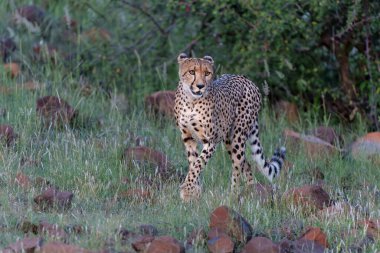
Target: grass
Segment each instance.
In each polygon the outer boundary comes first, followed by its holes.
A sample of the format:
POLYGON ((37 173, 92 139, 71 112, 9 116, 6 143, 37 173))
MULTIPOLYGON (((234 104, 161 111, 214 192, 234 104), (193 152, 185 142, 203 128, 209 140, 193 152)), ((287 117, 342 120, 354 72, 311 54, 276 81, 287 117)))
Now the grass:
MULTIPOLYGON (((119 251, 133 250, 129 244, 123 245, 116 231, 121 227, 134 231, 140 224, 151 224, 157 227, 160 235, 171 235, 183 242, 193 229, 202 228, 208 229, 209 215, 218 206, 227 205, 242 214, 254 228, 255 235, 264 235, 275 241, 283 239, 274 229, 288 222, 300 222, 304 226, 320 226, 326 233, 333 252, 346 252, 351 245, 359 240, 354 238, 350 241, 342 240, 342 234, 356 226, 357 221, 366 218, 380 218, 380 194, 379 190, 380 172, 374 163, 364 160, 357 161, 337 155, 318 160, 311 160, 302 152, 289 152, 287 159, 294 164, 294 168, 276 180, 280 195, 288 189, 315 182, 310 172, 315 167, 319 167, 325 177, 325 189, 336 201, 346 201, 358 210, 357 216, 350 214, 342 215, 335 219, 322 219, 303 214, 300 209, 277 198, 272 205, 262 203, 252 194, 240 201, 229 192, 231 164, 223 145, 219 147, 202 175, 203 185, 203 194, 199 202, 182 203, 179 197, 179 179, 163 182, 160 189, 150 188, 154 198, 149 202, 136 199, 117 198, 122 191, 142 186, 134 182, 142 172, 154 177, 152 166, 145 164, 123 164, 121 157, 124 149, 136 145, 133 136, 143 136, 147 146, 165 153, 178 171, 186 174, 187 164, 186 157, 179 133, 171 119, 153 119, 145 113, 142 103, 143 97, 156 88, 151 86, 151 80, 158 80, 158 87, 174 89, 177 81, 175 75, 172 80, 158 69, 126 73, 126 80, 137 80, 138 91, 127 93, 127 100, 118 104, 112 103, 109 94, 123 93, 123 88, 106 90, 99 83, 105 82, 102 73, 92 73, 93 92, 87 97, 80 92, 79 78, 74 69, 71 73, 63 64, 43 64, 19 57, 23 70, 22 74, 14 80, 4 73, 0 76, 1 86, 14 89, 6 94, 0 92, 0 107, 7 110, 5 117, 0 119, 1 124, 10 124, 20 137, 12 147, 0 147, 0 249, 25 236, 16 226, 25 219, 35 223, 45 220, 63 227, 76 224, 82 225, 87 232, 81 235, 71 234, 68 242, 91 249, 100 249, 112 240, 119 251), (42 191, 39 187, 33 186, 26 190, 14 183, 14 178, 20 170, 31 178, 43 177, 62 190, 72 191, 75 195, 72 208, 64 212, 59 211, 41 212, 34 209, 32 199, 42 191), (45 129, 36 114, 36 99, 46 95, 54 95, 62 97, 79 111, 79 119, 74 127, 67 126, 62 129, 45 129), (32 79, 45 84, 43 88, 33 92, 23 89, 21 84, 32 79), (22 157, 38 161, 38 166, 23 167, 20 163, 22 157), (126 178, 130 178, 131 184, 121 183, 126 178), (166 85, 167 80, 174 84, 166 85)), ((283 128, 293 128, 302 132, 322 124, 332 125, 327 114, 322 123, 313 112, 302 113, 302 122, 292 126, 283 119, 277 121, 269 107, 265 107, 260 116, 261 130, 260 134, 265 153, 269 158, 275 147, 285 142, 282 136, 283 128)), ((333 125, 343 137, 343 141, 346 145, 367 131, 365 125, 359 121, 356 125, 348 126, 337 124, 333 125)), ((380 242, 378 241, 365 247, 364 252, 376 252, 380 250, 380 242)), ((207 252, 207 246, 200 242, 189 252, 207 252)), ((57 2, 53 12, 62 13, 63 7, 57 2)), ((265 178, 256 172, 256 181, 266 183, 265 178)), ((98 68, 110 69, 109 63, 101 62, 98 68)), ((300 234, 306 229, 299 228, 300 234)))
MULTIPOLYGON (((151 189, 154 196, 153 201, 139 201, 135 199, 114 199, 121 190, 136 186, 121 184, 123 178, 136 179, 141 172, 154 170, 149 165, 123 164, 121 158, 122 151, 127 147, 134 147, 134 140, 130 135, 146 137, 147 145, 166 154, 179 171, 185 172, 187 164, 179 133, 171 120, 154 120, 145 114, 141 106, 132 104, 126 114, 111 106, 110 101, 101 94, 95 93, 88 97, 82 97, 76 89, 66 88, 52 82, 53 90, 59 95, 77 108, 83 120, 94 122, 90 126, 59 129, 44 129, 35 112, 35 102, 38 97, 48 93, 45 89, 34 93, 19 89, 8 95, 2 95, 2 107, 7 108, 7 115, 0 121, 13 126, 20 137, 13 147, 2 148, 0 201, 1 207, 0 223, 2 228, 0 246, 3 247, 24 236, 16 227, 21 220, 25 219, 35 222, 46 220, 64 227, 71 224, 81 224, 90 232, 83 235, 71 235, 69 241, 87 248, 96 249, 103 247, 107 240, 114 239, 119 250, 124 250, 131 246, 122 246, 116 231, 120 226, 134 231, 138 225, 147 223, 156 226, 162 235, 171 235, 183 241, 193 229, 201 227, 207 229, 210 212, 217 207, 225 204, 240 212, 253 225, 255 233, 267 235, 276 241, 283 239, 271 231, 291 218, 302 221, 305 226, 319 226, 326 232, 332 249, 344 248, 350 245, 340 241, 342 231, 354 227, 357 220, 367 217, 379 217, 379 191, 376 187, 380 176, 376 166, 366 161, 354 161, 337 156, 319 160, 310 160, 302 152, 289 154, 287 159, 294 164, 294 168, 278 180, 279 192, 314 182, 308 171, 318 166, 325 175, 326 189, 335 200, 346 200, 360 211, 359 217, 343 216, 333 220, 323 220, 303 215, 297 207, 293 209, 280 201, 275 201, 274 206, 260 204, 255 196, 250 196, 242 202, 238 202, 229 192, 230 162, 224 147, 220 146, 203 173, 203 195, 199 202, 187 204, 181 202, 178 191, 179 181, 175 180, 162 184, 162 189, 158 190, 151 189), (61 189, 71 191, 75 194, 72 208, 66 212, 38 212, 33 209, 33 197, 40 193, 39 187, 33 187, 25 191, 14 183, 15 174, 20 170, 32 178, 42 176, 61 189), (19 163, 23 156, 40 162, 39 166, 22 168, 19 163), (100 127, 96 123, 100 118, 102 122, 100 127)), ((269 110, 267 115, 261 115, 261 137, 265 153, 269 155, 279 143, 283 129, 290 126, 284 121, 277 123, 269 110)), ((347 142, 360 135, 342 127, 341 134, 348 133, 347 142)), ((369 246, 366 252, 374 252, 380 248, 378 242, 369 246)), ((4 77, 5 86, 13 87, 15 81, 4 77)), ((193 251, 204 252, 205 246, 200 244, 193 251)), ((265 179, 257 174, 257 180, 265 183, 265 179)), ((310 125, 305 128, 315 127, 310 125)))

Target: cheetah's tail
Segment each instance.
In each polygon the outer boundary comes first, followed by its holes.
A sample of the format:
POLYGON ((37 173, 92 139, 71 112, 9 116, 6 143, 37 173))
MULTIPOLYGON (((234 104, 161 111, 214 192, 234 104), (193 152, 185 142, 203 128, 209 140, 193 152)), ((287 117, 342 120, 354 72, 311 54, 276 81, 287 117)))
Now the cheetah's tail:
POLYGON ((262 172, 266 175, 268 179, 272 182, 273 178, 274 178, 279 175, 280 172, 283 166, 283 164, 285 160, 286 153, 286 149, 285 147, 281 147, 276 149, 269 163, 267 162, 265 162, 264 167, 262 172))

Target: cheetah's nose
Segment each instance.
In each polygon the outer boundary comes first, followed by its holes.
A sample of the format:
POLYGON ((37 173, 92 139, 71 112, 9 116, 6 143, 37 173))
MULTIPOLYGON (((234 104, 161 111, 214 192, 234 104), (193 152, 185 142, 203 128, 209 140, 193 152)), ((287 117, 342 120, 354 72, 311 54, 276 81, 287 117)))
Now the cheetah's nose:
POLYGON ((197 86, 196 84, 197 88, 201 89, 205 86, 202 84, 197 84, 197 86))

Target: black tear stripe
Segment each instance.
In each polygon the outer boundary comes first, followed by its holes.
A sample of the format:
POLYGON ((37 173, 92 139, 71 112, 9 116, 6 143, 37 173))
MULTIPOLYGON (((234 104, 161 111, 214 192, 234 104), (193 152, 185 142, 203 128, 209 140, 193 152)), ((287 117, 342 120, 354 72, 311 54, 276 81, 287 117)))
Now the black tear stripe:
MULTIPOLYGON (((192 83, 191 84, 191 88, 195 82, 196 78, 196 73, 194 73, 194 79, 192 83)), ((195 70, 194 69, 194 71, 195 71, 195 70)))

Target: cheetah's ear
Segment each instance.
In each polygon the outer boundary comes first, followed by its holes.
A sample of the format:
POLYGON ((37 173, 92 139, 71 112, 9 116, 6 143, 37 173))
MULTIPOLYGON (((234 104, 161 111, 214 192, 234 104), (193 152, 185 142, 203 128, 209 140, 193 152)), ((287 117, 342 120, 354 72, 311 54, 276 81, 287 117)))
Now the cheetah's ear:
POLYGON ((212 57, 210 56, 204 56, 203 59, 211 63, 212 64, 214 64, 214 61, 212 57))
POLYGON ((188 57, 185 53, 181 53, 177 58, 178 63, 179 63, 188 58, 188 57))

